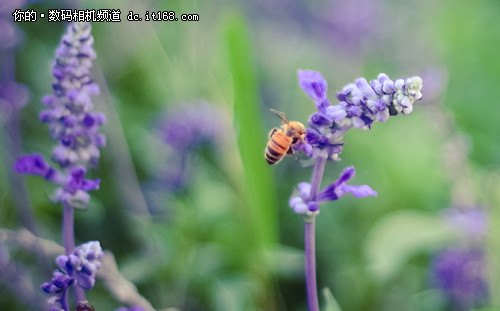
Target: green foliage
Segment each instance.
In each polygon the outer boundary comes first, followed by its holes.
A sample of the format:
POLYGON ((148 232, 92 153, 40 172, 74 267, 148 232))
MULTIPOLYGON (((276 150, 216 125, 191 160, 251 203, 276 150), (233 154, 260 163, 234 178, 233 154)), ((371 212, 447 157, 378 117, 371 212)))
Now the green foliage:
POLYGON ((397 274, 410 257, 420 252, 425 252, 437 249, 452 239, 453 233, 447 225, 439 218, 435 215, 415 210, 401 210, 388 214, 377 221, 368 233, 363 247, 367 263, 368 268, 375 278, 380 281, 385 282, 389 280, 397 274))
POLYGON ((332 293, 329 288, 325 288, 323 291, 323 294, 325 298, 326 302, 326 307, 325 305, 324 311, 341 311, 341 309, 332 293))
POLYGON ((227 19, 226 38, 228 50, 228 62, 232 73, 234 90, 234 116, 238 145, 245 172, 246 195, 249 202, 250 213, 257 236, 263 246, 267 248, 277 241, 276 233, 277 227, 274 192, 274 186, 271 172, 263 157, 263 150, 265 146, 263 124, 259 108, 260 101, 250 39, 246 29, 245 23, 241 16, 234 15, 227 19))

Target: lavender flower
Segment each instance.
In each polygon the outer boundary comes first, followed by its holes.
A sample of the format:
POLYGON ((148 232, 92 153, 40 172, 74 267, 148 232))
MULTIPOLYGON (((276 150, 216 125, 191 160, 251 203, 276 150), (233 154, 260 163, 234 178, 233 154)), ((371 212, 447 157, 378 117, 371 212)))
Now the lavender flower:
POLYGON ((481 249, 468 249, 448 248, 437 254, 433 260, 432 269, 435 284, 443 290, 455 310, 468 310, 474 307, 478 307, 486 301, 487 293, 487 285, 485 272, 485 255, 481 249))
POLYGON ((377 192, 367 185, 355 186, 346 184, 348 180, 354 177, 355 173, 354 167, 347 167, 341 174, 337 181, 329 185, 318 193, 316 201, 310 201, 311 193, 311 184, 304 182, 298 184, 299 191, 297 192, 290 198, 289 203, 290 207, 293 208, 296 213, 301 214, 306 214, 319 213, 319 203, 322 202, 337 200, 345 194, 350 193, 357 197, 376 196, 377 192))
POLYGON ((84 244, 76 248, 74 252, 68 256, 64 255, 59 256, 56 261, 60 270, 56 270, 51 281, 43 284, 42 289, 49 294, 57 295, 54 302, 60 303, 63 310, 68 310, 67 301, 67 295, 69 287, 76 285, 86 290, 90 290, 95 285, 95 276, 97 271, 101 265, 101 260, 104 254, 98 241, 93 241, 84 244))
POLYGON ((179 152, 186 150, 193 150, 201 146, 206 143, 213 143, 221 140, 221 135, 227 120, 224 119, 225 114, 215 107, 205 102, 194 105, 186 105, 176 110, 172 110, 168 112, 163 120, 160 129, 160 134, 162 138, 166 143, 179 152))
POLYGON ((53 94, 45 96, 42 101, 48 108, 40 113, 40 121, 49 124, 51 137, 58 141, 52 155, 52 160, 60 165, 61 170, 55 169, 39 153, 20 157, 13 167, 21 173, 41 176, 60 186, 52 196, 52 200, 63 205, 62 237, 66 255, 58 257, 57 262, 61 271, 56 271, 51 282, 44 283, 42 287, 47 293, 58 294, 54 302, 60 306, 50 306, 55 310, 69 310, 67 299, 69 287, 74 286, 75 300, 77 304, 85 300, 85 290, 92 288, 95 282, 95 272, 99 268, 102 251, 98 242, 87 243, 75 249, 74 234, 74 208, 86 208, 90 198, 88 192, 99 188, 100 180, 86 179, 87 166, 96 166, 100 155, 99 149, 105 145, 105 136, 99 132, 99 126, 105 123, 106 119, 102 113, 92 112, 93 107, 91 96, 99 93, 99 88, 90 77, 90 69, 96 56, 92 48, 93 42, 90 23, 71 23, 57 50, 52 72, 55 80, 52 86, 53 94))
POLYGON ((485 302, 488 295, 488 286, 485 269, 486 265, 486 258, 484 249, 484 245, 488 223, 488 216, 483 210, 471 207, 457 207, 443 210, 442 215, 452 230, 456 232, 458 236, 456 245, 451 247, 446 248, 440 251, 434 256, 431 269, 434 284, 443 291, 453 307, 458 310, 467 310, 474 307, 479 307, 485 302))
POLYGON ((40 120, 49 124, 51 137, 59 142, 53 151, 52 160, 60 165, 62 172, 49 165, 40 154, 27 155, 20 158, 14 166, 17 171, 25 174, 38 175, 61 186, 52 197, 54 202, 60 202, 67 206, 82 208, 86 206, 89 200, 88 191, 98 189, 99 180, 90 180, 84 179, 87 165, 96 166, 100 154, 99 149, 105 145, 105 136, 99 132, 99 126, 105 123, 106 117, 101 113, 90 112, 93 107, 90 97, 99 93, 99 88, 90 77, 89 72, 92 65, 92 61, 96 56, 92 48, 93 40, 90 23, 72 23, 67 27, 67 32, 62 38, 61 43, 56 52, 56 58, 53 64, 53 74, 55 78, 53 85, 53 94, 45 96, 42 102, 51 109, 43 110, 40 114, 40 120))
POLYGON ((223 142, 225 136, 229 131, 227 114, 222 110, 205 102, 192 105, 186 105, 177 109, 168 111, 162 120, 159 129, 161 139, 173 150, 171 157, 170 162, 175 164, 168 167, 164 178, 168 188, 175 190, 181 190, 186 186, 189 173, 189 158, 201 148, 205 146, 220 146, 223 142))
POLYGON ((343 88, 342 92, 336 93, 340 104, 332 105, 327 97, 327 82, 319 72, 298 70, 299 84, 309 97, 313 98, 318 111, 309 117, 309 124, 311 128, 307 129, 306 142, 297 144, 294 149, 301 150, 310 157, 315 159, 315 165, 310 183, 302 183, 298 185, 299 191, 293 194, 288 203, 296 213, 304 214, 305 257, 306 283, 309 311, 319 311, 319 305, 317 293, 315 256, 315 217, 319 212, 319 203, 327 201, 337 200, 345 194, 349 192, 358 198, 378 194, 367 185, 358 186, 346 185, 347 181, 353 177, 355 173, 354 167, 349 167, 344 170, 337 181, 320 191, 321 182, 327 160, 339 160, 338 155, 342 151, 343 143, 342 139, 349 129, 355 127, 363 129, 370 129, 374 121, 385 122, 390 115, 405 114, 411 113, 414 102, 422 98, 422 79, 416 76, 406 79, 390 80, 387 75, 381 74, 369 84, 364 78, 360 78, 343 88))
POLYGON ((320 157, 337 160, 343 145, 343 138, 347 131, 353 127, 364 129, 370 129, 374 121, 384 122, 392 115, 411 113, 414 102, 422 99, 422 79, 417 76, 404 79, 392 80, 385 74, 381 74, 369 84, 363 77, 344 87, 342 91, 336 94, 340 103, 332 106, 326 96, 327 83, 320 73, 308 70, 298 70, 299 83, 302 88, 315 102, 318 112, 310 116, 308 124, 311 128, 307 129, 306 143, 300 145, 295 148, 303 151, 309 156, 315 158, 320 157))
POLYGON ((40 121, 49 124, 51 137, 60 143, 53 150, 52 159, 64 168, 78 164, 86 165, 90 164, 95 166, 100 155, 99 149, 106 144, 105 136, 99 132, 99 126, 105 123, 106 119, 104 114, 91 112, 93 105, 90 97, 99 93, 99 89, 90 76, 91 61, 97 57, 92 47, 93 43, 90 23, 73 23, 68 26, 67 32, 62 38, 60 46, 57 50, 52 72, 55 79, 53 86, 53 94, 45 96, 42 101, 49 109, 40 112, 40 121))

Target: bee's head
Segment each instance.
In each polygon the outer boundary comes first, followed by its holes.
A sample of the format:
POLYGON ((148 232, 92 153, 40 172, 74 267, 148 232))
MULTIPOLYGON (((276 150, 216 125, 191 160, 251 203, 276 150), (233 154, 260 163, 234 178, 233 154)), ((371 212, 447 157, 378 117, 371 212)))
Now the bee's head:
POLYGON ((285 127, 284 131, 286 135, 292 138, 292 144, 296 144, 299 140, 303 140, 305 137, 307 133, 305 126, 300 122, 296 121, 290 121, 285 127))

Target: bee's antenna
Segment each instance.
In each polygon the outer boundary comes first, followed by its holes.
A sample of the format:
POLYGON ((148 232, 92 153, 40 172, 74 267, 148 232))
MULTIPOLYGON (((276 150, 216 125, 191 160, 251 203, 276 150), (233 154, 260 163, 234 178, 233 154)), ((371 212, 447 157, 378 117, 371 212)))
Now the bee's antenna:
POLYGON ((285 124, 289 123, 289 122, 285 114, 285 113, 278 111, 272 108, 270 108, 270 111, 277 115, 278 117, 282 119, 283 123, 285 124))

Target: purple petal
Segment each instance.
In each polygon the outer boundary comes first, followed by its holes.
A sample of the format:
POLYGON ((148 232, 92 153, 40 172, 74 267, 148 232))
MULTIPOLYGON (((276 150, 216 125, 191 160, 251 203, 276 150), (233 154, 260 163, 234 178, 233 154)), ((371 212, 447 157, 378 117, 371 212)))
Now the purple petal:
POLYGON ((87 180, 87 179, 83 181, 81 190, 88 191, 95 190, 99 189, 100 181, 100 179, 91 180, 87 180))
POLYGON ((55 287, 63 289, 66 288, 70 286, 72 282, 72 278, 67 275, 62 273, 58 271, 56 271, 55 273, 54 271, 52 282, 55 287))
POLYGON ((365 78, 358 78, 355 82, 356 85, 361 92, 362 92, 363 96, 368 98, 377 96, 375 92, 369 84, 365 78))
POLYGON ((341 101, 347 102, 348 100, 347 96, 348 94, 349 93, 342 91, 344 92, 337 92, 337 98, 340 102, 341 101))
POLYGON ((346 182, 350 179, 355 176, 355 170, 352 166, 344 169, 339 178, 335 183, 331 184, 321 191, 318 195, 318 200, 319 202, 336 200, 343 196, 347 192, 353 193, 352 194, 357 197, 362 197, 370 195, 376 195, 378 194, 367 185, 357 186, 346 185, 346 182))
POLYGON ((377 100, 375 103, 375 109, 378 111, 382 111, 386 109, 387 109, 387 107, 386 103, 382 100, 377 100))
POLYGON ((326 147, 328 151, 328 153, 332 155, 335 154, 340 154, 342 152, 343 148, 343 144, 338 144, 336 145, 330 145, 326 147))
POLYGON ((57 257, 56 262, 57 264, 62 270, 67 271, 68 265, 67 267, 68 261, 68 256, 64 255, 61 255, 57 257))
POLYGON ((99 188, 100 179, 92 180, 88 179, 84 179, 86 172, 86 168, 82 166, 78 166, 71 171, 71 175, 68 184, 68 190, 74 194, 78 190, 91 191, 99 188))
POLYGON ((44 291, 49 294, 53 294, 55 293, 55 289, 52 283, 50 282, 46 282, 44 283, 43 283, 41 287, 43 291, 44 291))
POLYGON ((310 183, 302 182, 303 183, 299 183, 298 186, 300 193, 301 198, 305 201, 308 200, 311 190, 311 185, 310 183))
POLYGON ((305 140, 310 144, 317 144, 321 138, 321 135, 314 129, 309 129, 308 127, 307 132, 305 140))
POLYGON ((319 193, 317 199, 319 202, 330 201, 338 200, 342 195, 342 193, 337 193, 337 190, 338 186, 334 183, 329 185, 319 193))
POLYGON ((339 105, 334 105, 336 106, 331 106, 327 108, 327 112, 329 115, 333 120, 334 121, 338 123, 342 121, 347 115, 347 112, 339 105))
POLYGON ((96 122, 96 121, 93 115, 89 113, 87 113, 84 117, 82 121, 82 124, 87 128, 89 128, 93 126, 96 122))
POLYGON ((327 83, 321 74, 321 73, 309 70, 298 70, 299 84, 306 94, 314 100, 319 103, 323 102, 326 98, 327 87, 327 83))
POLYGON ((349 179, 353 178, 355 174, 355 170, 354 166, 352 166, 344 169, 339 178, 335 183, 335 185, 339 186, 345 184, 349 179))
POLYGON ((346 185, 342 187, 342 191, 345 193, 349 192, 353 194, 355 197, 376 196, 378 195, 376 191, 373 190, 370 186, 366 185, 354 186, 356 185, 346 185))
POLYGON ((303 151, 305 154, 310 156, 312 152, 312 148, 311 144, 307 143, 303 143, 301 142, 294 146, 294 150, 301 151, 303 151))
POLYGON ((311 115, 309 119, 309 125, 312 127, 323 127, 321 126, 331 127, 333 124, 333 120, 328 115, 321 113, 318 112, 311 115))
POLYGON ((86 290, 91 290, 95 283, 95 279, 94 275, 89 275, 81 273, 77 273, 76 280, 77 278, 77 284, 81 287, 86 290))
POLYGON ((41 176, 49 180, 54 181, 52 177, 54 177, 55 170, 49 165, 41 154, 35 153, 36 154, 22 156, 15 164, 14 167, 15 170, 20 173, 41 176))
POLYGON ((94 142, 97 147, 104 147, 106 144, 106 136, 104 134, 100 133, 99 133, 94 136, 94 142))
POLYGON ((347 111, 347 115, 350 117, 356 116, 360 116, 361 115, 363 111, 362 111, 361 107, 357 106, 351 106, 347 111))

